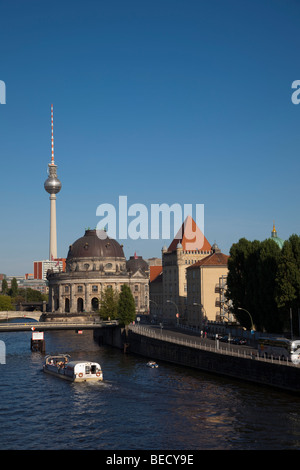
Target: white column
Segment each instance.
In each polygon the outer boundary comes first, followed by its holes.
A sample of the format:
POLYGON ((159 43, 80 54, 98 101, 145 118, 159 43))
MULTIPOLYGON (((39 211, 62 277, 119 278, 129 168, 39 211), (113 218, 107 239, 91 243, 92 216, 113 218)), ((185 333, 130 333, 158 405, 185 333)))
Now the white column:
POLYGON ((55 194, 51 194, 49 200, 50 198, 50 239, 49 256, 49 260, 56 259, 57 257, 57 243, 56 222, 56 196, 55 194))

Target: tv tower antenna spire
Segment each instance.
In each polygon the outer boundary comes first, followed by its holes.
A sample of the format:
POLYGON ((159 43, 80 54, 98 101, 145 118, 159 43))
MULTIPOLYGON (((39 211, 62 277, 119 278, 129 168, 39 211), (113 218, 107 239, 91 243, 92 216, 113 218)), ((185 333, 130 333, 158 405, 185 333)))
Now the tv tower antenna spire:
POLYGON ((57 258, 57 243, 56 220, 56 194, 60 191, 62 186, 60 181, 57 177, 57 166, 54 162, 54 148, 53 125, 53 105, 51 105, 51 163, 48 164, 48 177, 44 184, 44 188, 50 195, 50 232, 49 255, 49 260, 53 260, 57 258))
POLYGON ((53 126, 53 104, 51 104, 51 164, 54 164, 54 143, 53 126))

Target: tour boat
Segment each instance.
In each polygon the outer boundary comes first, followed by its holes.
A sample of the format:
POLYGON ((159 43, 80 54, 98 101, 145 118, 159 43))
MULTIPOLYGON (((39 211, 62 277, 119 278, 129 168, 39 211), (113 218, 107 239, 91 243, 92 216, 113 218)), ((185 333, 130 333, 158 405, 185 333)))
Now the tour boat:
POLYGON ((153 361, 149 361, 147 364, 148 367, 153 368, 158 368, 158 364, 157 363, 153 361))
POLYGON ((44 372, 73 382, 96 381, 103 381, 103 374, 101 368, 99 364, 95 362, 85 361, 69 361, 69 355, 58 355, 54 356, 50 355, 45 358, 45 363, 43 367, 44 372))

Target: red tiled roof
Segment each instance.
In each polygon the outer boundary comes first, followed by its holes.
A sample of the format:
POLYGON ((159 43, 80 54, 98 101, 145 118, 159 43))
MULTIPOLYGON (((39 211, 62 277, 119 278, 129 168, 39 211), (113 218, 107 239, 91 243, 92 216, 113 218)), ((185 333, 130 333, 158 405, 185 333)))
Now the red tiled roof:
POLYGON ((175 251, 178 243, 181 243, 183 250, 188 251, 196 250, 207 251, 211 251, 211 246, 203 234, 194 221, 191 216, 188 216, 184 222, 181 227, 168 249, 168 251, 175 251))
POLYGON ((162 282, 163 278, 163 271, 161 271, 151 282, 150 280, 152 286, 153 283, 154 284, 162 282))
POLYGON ((163 269, 162 266, 150 266, 150 282, 154 281, 156 278, 156 277, 160 275, 163 269))
POLYGON ((228 262, 229 256, 224 254, 220 252, 215 252, 200 260, 187 268, 188 269, 196 268, 200 266, 226 266, 228 262))

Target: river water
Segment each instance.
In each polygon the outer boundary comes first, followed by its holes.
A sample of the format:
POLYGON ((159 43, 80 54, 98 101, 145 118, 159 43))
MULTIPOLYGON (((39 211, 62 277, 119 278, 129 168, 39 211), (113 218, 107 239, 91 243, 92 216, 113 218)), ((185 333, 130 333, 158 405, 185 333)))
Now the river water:
POLYGON ((300 449, 300 399, 290 394, 214 376, 170 364, 160 363, 158 369, 146 368, 146 358, 124 354, 120 351, 106 346, 100 346, 94 342, 92 332, 84 331, 82 335, 70 332, 45 332, 46 354, 67 353, 74 359, 85 359, 100 362, 105 380, 101 383, 71 383, 43 373, 41 368, 45 357, 40 353, 33 353, 30 349, 30 332, 2 333, 0 339, 6 343, 6 364, 0 364, 0 450, 52 450, 56 449, 87 450, 223 450, 300 449))

